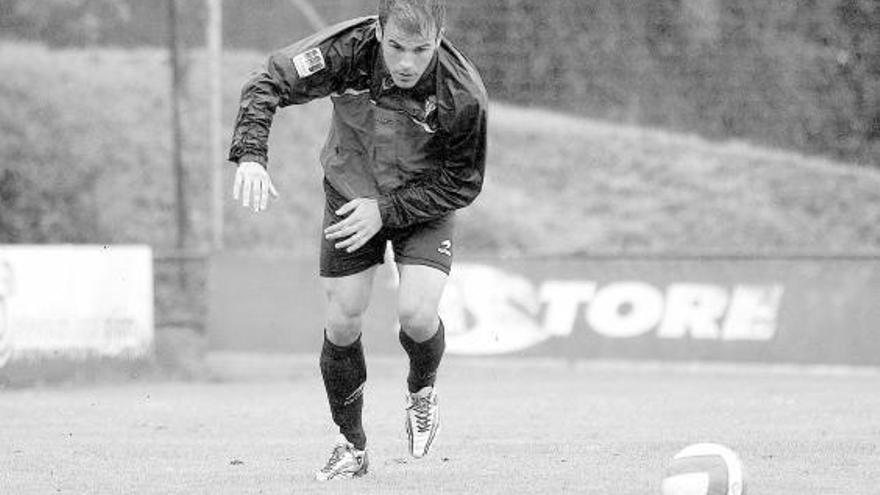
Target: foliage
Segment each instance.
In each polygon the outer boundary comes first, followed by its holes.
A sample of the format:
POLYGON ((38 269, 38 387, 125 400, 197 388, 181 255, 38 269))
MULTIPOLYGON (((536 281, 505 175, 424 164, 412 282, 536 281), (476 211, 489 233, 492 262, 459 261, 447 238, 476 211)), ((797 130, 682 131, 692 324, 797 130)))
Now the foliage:
MULTIPOLYGON (((738 142, 710 143, 697 138, 494 104, 490 114, 488 177, 483 196, 461 214, 462 253, 498 255, 570 254, 598 250, 850 250, 880 248, 880 177, 876 172, 786 153, 767 151, 738 142)), ((0 44, 0 71, 9 75, 0 81, 0 164, 0 226, 4 242, 55 242, 146 243, 160 249, 174 247, 175 224, 169 124, 168 57, 162 50, 50 50, 37 45, 0 44)), ((233 249, 261 249, 314 257, 319 239, 322 196, 317 158, 330 118, 326 101, 279 111, 270 143, 270 170, 281 195, 268 212, 257 216, 228 200, 232 166, 207 162, 207 82, 205 54, 195 51, 189 56, 183 116, 185 183, 192 229, 186 241, 189 247, 205 246, 209 237, 210 176, 215 167, 227 167, 225 188, 226 245, 233 249)), ((264 56, 229 52, 224 59, 224 120, 229 136, 241 83, 264 56)))
MULTIPOLYGON (((643 2, 622 2, 615 0, 488 0, 477 2, 450 0, 450 37, 478 62, 494 99, 554 108, 624 123, 647 125, 697 133, 714 139, 743 138, 769 145, 823 154, 877 167, 880 160, 880 23, 880 5, 874 0, 784 0, 763 3, 752 0, 655 0, 643 2)), ((167 1, 139 2, 132 0, 0 0, 1 25, 10 33, 59 45, 103 43, 128 45, 163 44, 167 38, 167 1)), ((224 2, 226 46, 271 50, 308 34, 309 27, 290 2, 283 0, 253 0, 246 2, 224 2)), ((179 1, 182 38, 190 46, 202 44, 202 24, 205 18, 202 1, 179 1)), ((314 3, 329 22, 373 12, 373 0, 326 0, 314 3)))
POLYGON ((522 103, 576 110, 589 115, 624 122, 696 132, 712 138, 741 137, 766 144, 835 156, 876 165, 880 159, 880 90, 875 83, 880 75, 880 8, 876 2, 864 0, 754 2, 750 0, 710 1, 666 0, 638 3, 597 0, 582 2, 522 0, 499 0, 469 4, 458 19, 457 30, 481 65, 496 97, 522 103), (689 14, 688 4, 699 4, 698 15, 689 14))
POLYGON ((22 0, 1 0, 0 10, 3 14, 5 27, 14 29, 26 37, 46 40, 52 44, 65 45, 94 44, 102 40, 109 27, 114 24, 130 22, 131 18, 131 10, 125 0, 42 0, 37 2, 22 0))

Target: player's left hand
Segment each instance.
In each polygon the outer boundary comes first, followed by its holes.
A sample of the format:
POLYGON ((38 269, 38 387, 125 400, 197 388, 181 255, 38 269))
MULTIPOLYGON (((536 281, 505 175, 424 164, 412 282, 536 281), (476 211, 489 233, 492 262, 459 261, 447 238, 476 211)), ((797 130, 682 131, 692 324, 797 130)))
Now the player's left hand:
POLYGON ((368 242, 382 227, 382 221, 377 200, 366 198, 355 198, 344 205, 336 211, 336 215, 346 216, 344 219, 326 228, 324 232, 327 239, 332 240, 343 239, 335 244, 336 249, 345 249, 350 253, 355 251, 368 242))

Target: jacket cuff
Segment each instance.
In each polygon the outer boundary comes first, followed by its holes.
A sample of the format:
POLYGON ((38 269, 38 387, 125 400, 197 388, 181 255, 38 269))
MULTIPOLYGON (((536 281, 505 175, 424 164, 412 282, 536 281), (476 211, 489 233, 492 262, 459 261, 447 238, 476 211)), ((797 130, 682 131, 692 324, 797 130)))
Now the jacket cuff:
POLYGON ((243 162, 254 162, 258 163, 264 167, 262 168, 267 168, 267 161, 265 157, 260 155, 247 153, 242 155, 237 159, 236 163, 239 164, 243 162))
POLYGON ((386 195, 382 195, 377 198, 377 202, 383 226, 392 227, 396 227, 396 213, 394 203, 390 197, 386 195))

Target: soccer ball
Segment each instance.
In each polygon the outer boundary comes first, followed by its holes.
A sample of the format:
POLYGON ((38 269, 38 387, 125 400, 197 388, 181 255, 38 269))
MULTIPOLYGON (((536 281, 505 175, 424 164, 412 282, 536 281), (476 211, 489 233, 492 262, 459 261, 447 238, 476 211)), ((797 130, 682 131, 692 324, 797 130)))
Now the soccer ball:
POLYGON ((661 487, 662 495, 743 495, 745 491, 742 463, 736 453, 725 446, 713 443, 699 443, 688 446, 676 454, 667 469, 661 487))

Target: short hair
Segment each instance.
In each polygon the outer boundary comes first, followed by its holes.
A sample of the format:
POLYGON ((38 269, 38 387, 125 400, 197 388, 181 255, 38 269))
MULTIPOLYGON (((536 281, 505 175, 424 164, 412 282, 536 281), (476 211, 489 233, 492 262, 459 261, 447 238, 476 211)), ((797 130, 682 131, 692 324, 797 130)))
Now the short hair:
POLYGON ((424 34, 432 22, 436 30, 436 35, 440 34, 445 25, 446 15, 446 9, 445 0, 379 0, 378 9, 378 15, 380 26, 385 29, 388 19, 392 16, 396 19, 398 26, 406 32, 412 34, 424 34))

